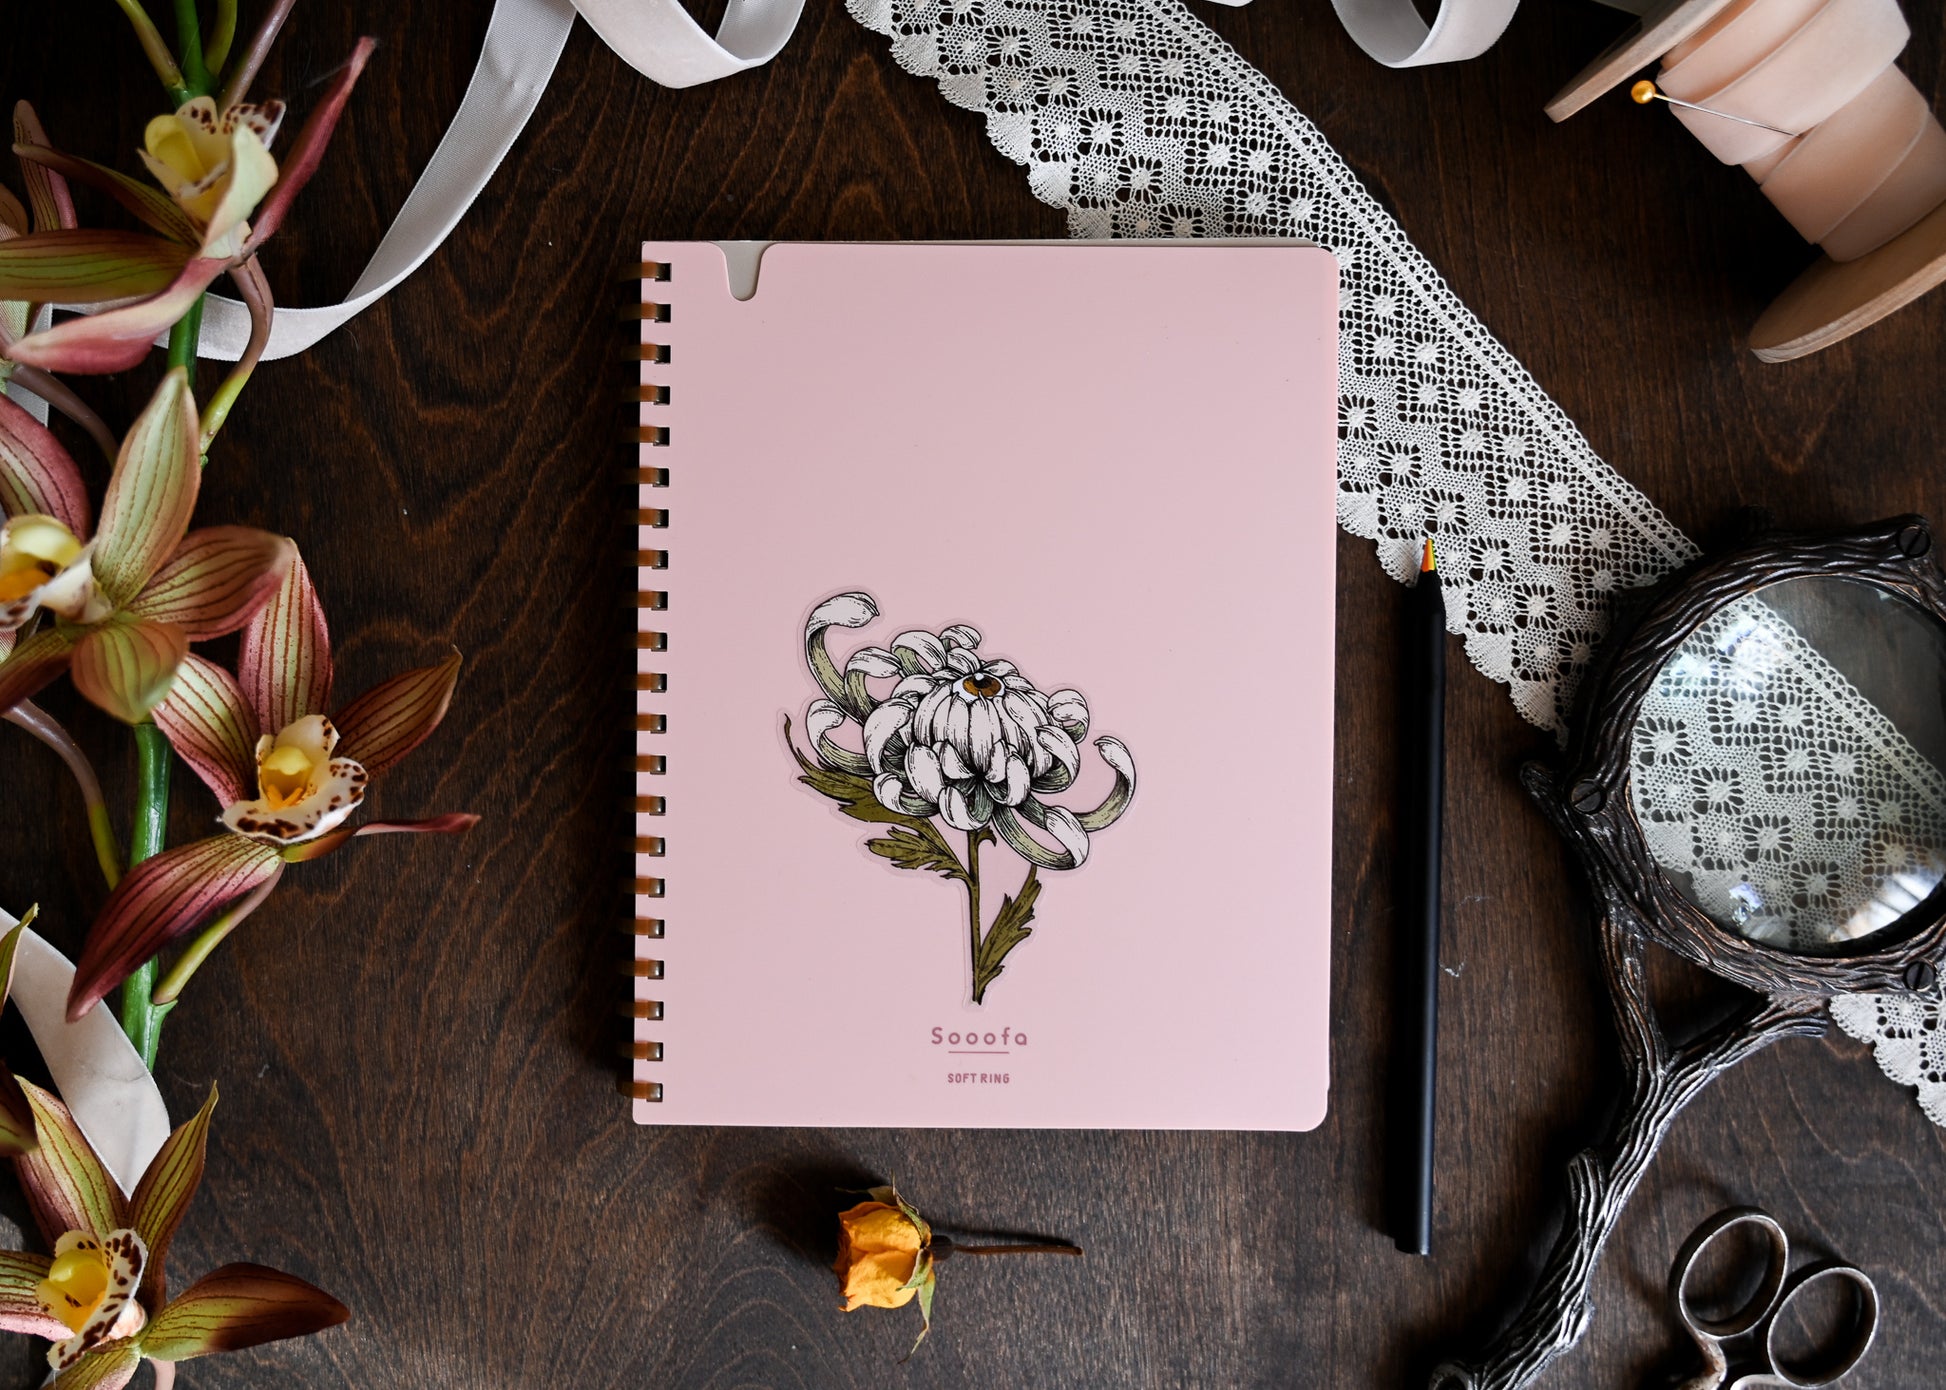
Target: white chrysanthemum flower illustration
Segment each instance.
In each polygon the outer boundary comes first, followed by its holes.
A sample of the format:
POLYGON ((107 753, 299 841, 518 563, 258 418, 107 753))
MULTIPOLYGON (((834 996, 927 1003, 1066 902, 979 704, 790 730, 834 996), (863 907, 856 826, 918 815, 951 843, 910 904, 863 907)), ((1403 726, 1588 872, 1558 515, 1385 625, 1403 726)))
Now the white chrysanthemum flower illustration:
POLYGON ((976 1003, 1010 948, 1028 935, 1040 870, 1072 870, 1087 861, 1091 836, 1118 821, 1134 798, 1135 770, 1128 749, 1112 736, 1093 739, 1093 748, 1115 775, 1114 785, 1099 806, 1079 812, 1048 799, 1070 789, 1079 774, 1091 715, 1084 697, 1073 688, 1042 692, 1010 661, 980 654, 981 633, 966 625, 902 632, 886 647, 862 646, 839 668, 825 647, 830 628, 859 629, 879 616, 871 596, 855 592, 835 595, 813 610, 803 636, 808 667, 825 695, 809 707, 805 720, 816 762, 800 757, 804 782, 838 802, 852 818, 895 827, 867 847, 901 868, 925 868, 966 884, 969 898, 976 1003), (1028 879, 987 927, 980 918, 979 848, 998 838, 1029 863, 1028 879), (964 858, 935 822, 966 837, 964 858), (849 728, 856 749, 832 737, 849 728))

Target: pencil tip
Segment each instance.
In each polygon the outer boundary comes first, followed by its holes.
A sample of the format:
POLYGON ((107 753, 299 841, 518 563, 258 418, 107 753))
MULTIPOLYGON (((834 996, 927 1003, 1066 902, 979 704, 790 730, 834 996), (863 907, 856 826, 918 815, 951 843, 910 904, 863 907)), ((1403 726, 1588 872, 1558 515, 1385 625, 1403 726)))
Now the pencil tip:
POLYGON ((1420 569, 1421 573, 1433 572, 1437 571, 1437 565, 1432 538, 1428 538, 1425 542, 1420 569))

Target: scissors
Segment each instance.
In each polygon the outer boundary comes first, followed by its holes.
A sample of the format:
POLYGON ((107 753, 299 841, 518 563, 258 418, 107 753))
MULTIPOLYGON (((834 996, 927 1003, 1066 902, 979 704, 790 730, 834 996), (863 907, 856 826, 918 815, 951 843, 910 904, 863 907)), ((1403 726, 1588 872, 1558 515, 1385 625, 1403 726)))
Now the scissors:
POLYGON ((1869 1349, 1878 1325, 1879 1298, 1873 1281, 1858 1268, 1833 1259, 1814 1263, 1790 1274, 1788 1240, 1781 1226, 1767 1213, 1747 1206, 1717 1212, 1691 1235, 1679 1253, 1671 1273, 1670 1294, 1677 1318, 1703 1353, 1706 1371, 1684 1383, 1680 1390, 1752 1390, 1756 1387, 1787 1387, 1798 1390, 1832 1386, 1857 1365, 1869 1349), (1751 1229, 1765 1239, 1765 1262, 1757 1290, 1743 1307, 1718 1318, 1703 1317, 1691 1301, 1690 1281, 1709 1246, 1719 1237, 1739 1228, 1751 1229), (1851 1322, 1806 1358, 1785 1360, 1777 1352, 1777 1322, 1795 1298, 1817 1285, 1829 1287, 1833 1280, 1848 1286, 1853 1296, 1851 1322), (1734 1363, 1726 1351, 1726 1342, 1748 1342, 1734 1363))

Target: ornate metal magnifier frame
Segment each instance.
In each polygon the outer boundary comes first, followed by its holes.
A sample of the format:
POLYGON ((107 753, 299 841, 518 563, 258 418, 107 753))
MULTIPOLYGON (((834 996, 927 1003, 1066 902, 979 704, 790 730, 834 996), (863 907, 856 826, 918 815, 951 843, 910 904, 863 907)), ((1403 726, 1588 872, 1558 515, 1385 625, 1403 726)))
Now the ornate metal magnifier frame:
POLYGON ((1573 744, 1560 770, 1533 763, 1523 769, 1523 783, 1578 853, 1599 907, 1600 958, 1627 1075, 1626 1094, 1610 1138, 1569 1161, 1566 1222, 1524 1310, 1478 1357, 1442 1364, 1432 1375, 1433 1390, 1519 1390, 1578 1342, 1593 1318, 1591 1284, 1605 1244, 1676 1115, 1722 1072, 1785 1037, 1823 1034, 1828 997, 1839 992, 1931 989, 1946 953, 1946 885, 1847 953, 1798 954, 1737 936, 1690 900, 1653 857, 1630 800, 1631 742, 1643 703, 1672 657, 1712 615, 1775 584, 1810 577, 1855 580, 1900 597, 1946 626, 1946 578, 1931 558, 1932 532, 1924 518, 1907 515, 1834 537, 1772 535, 1702 564, 1664 584, 1627 629, 1610 638, 1611 664, 1596 678, 1573 744), (1643 951, 1651 941, 1760 996, 1685 1043, 1671 1044, 1647 989, 1643 951))

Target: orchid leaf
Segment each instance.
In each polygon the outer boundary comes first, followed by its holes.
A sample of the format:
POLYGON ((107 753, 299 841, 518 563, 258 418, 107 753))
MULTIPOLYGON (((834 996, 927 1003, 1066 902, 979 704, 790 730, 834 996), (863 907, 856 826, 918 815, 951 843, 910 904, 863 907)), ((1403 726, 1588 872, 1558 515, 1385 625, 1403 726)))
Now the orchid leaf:
POLYGON ((51 1247, 65 1231, 79 1230, 101 1237, 128 1224, 127 1201, 58 1096, 24 1079, 20 1083, 33 1116, 38 1143, 36 1151, 15 1159, 16 1169, 41 1233, 51 1247))
POLYGON ((273 599, 245 626, 237 667, 240 685, 258 717, 260 730, 273 734, 306 715, 325 713, 332 683, 331 648, 324 614, 301 556, 293 555, 273 599))
POLYGON ((203 641, 238 630, 274 595, 294 546, 289 540, 252 527, 223 526, 191 531, 125 610, 133 617, 176 624, 191 641, 203 641))
POLYGON ((170 370, 126 437, 105 495, 95 543, 94 574, 103 593, 118 607, 128 605, 184 539, 200 486, 199 421, 184 368, 170 370))
POLYGON ((234 677, 226 670, 193 653, 184 660, 168 698, 156 707, 152 715, 178 753, 224 806, 247 798, 255 778, 256 719, 234 677))
POLYGON ((143 1352, 136 1339, 123 1339, 101 1345, 58 1376, 54 1381, 53 1390, 119 1390, 131 1380, 141 1363, 143 1352))
POLYGON ((18 644, 0 665, 0 713, 8 712, 21 702, 31 698, 58 678, 68 667, 73 657, 73 639, 60 629, 44 628, 18 644))
POLYGON ((425 819, 408 821, 373 821, 354 827, 342 827, 317 838, 285 847, 278 853, 285 862, 303 862, 323 857, 341 847, 352 838, 397 833, 463 833, 478 824, 480 816, 470 813, 449 813, 425 819))
MULTIPOLYGON (((33 214, 33 231, 45 231, 76 227, 76 217, 71 195, 66 181, 60 173, 47 167, 30 163, 23 165, 23 173, 33 214)), ((17 143, 41 147, 50 144, 32 105, 23 100, 16 103, 13 115, 14 138, 17 143)))
POLYGON ((46 1278, 51 1264, 50 1256, 28 1252, 0 1251, 0 1331, 19 1333, 63 1341, 72 1333, 65 1325, 41 1308, 36 1292, 39 1282, 46 1278))
POLYGON ((163 190, 105 166, 49 148, 42 142, 15 143, 14 151, 26 167, 37 167, 89 186, 111 198, 134 217, 162 235, 190 247, 200 244, 200 230, 163 190))
POLYGON ((183 659, 188 655, 188 640, 181 628, 169 623, 117 619, 88 630, 74 649, 71 676, 76 687, 90 702, 130 725, 142 723, 169 694, 183 659))
POLYGON ((333 719, 341 737, 336 755, 356 760, 373 776, 395 764, 433 732, 446 714, 456 685, 462 657, 456 651, 437 666, 417 668, 386 681, 359 696, 333 719))
POLYGON ((129 370, 144 360, 159 335, 187 313, 210 284, 228 268, 225 260, 201 256, 190 260, 164 292, 133 304, 67 320, 21 339, 8 353, 13 359, 51 371, 81 374, 108 374, 129 370))
POLYGON ((159 1307, 166 1301, 165 1259, 168 1247, 201 1181, 204 1171, 210 1118, 218 1097, 215 1085, 196 1115, 172 1132, 139 1181, 130 1202, 131 1224, 148 1248, 149 1254, 139 1296, 145 1307, 159 1307))
POLYGON ((0 299, 88 304, 155 295, 169 286, 189 261, 189 250, 176 243, 140 233, 93 228, 39 233, 0 242, 0 299))
POLYGON ((350 1311, 335 1298, 294 1275, 252 1264, 230 1264, 205 1275, 156 1315, 141 1339, 143 1353, 157 1361, 178 1361, 308 1335, 345 1322, 350 1311))
POLYGON ((153 955, 249 892, 279 870, 282 862, 275 849, 227 832, 166 851, 133 868, 110 895, 92 927, 80 957, 68 999, 68 1018, 77 1019, 153 955))
POLYGON ((77 466, 53 434, 17 404, 0 393, 0 510, 11 516, 39 514, 55 517, 79 538, 87 536, 91 528, 91 504, 77 466))
POLYGON ((361 37, 323 101, 308 116, 283 163, 277 182, 259 208, 243 253, 252 253, 280 227, 292 201, 317 170, 352 90, 376 46, 374 39, 361 37))

